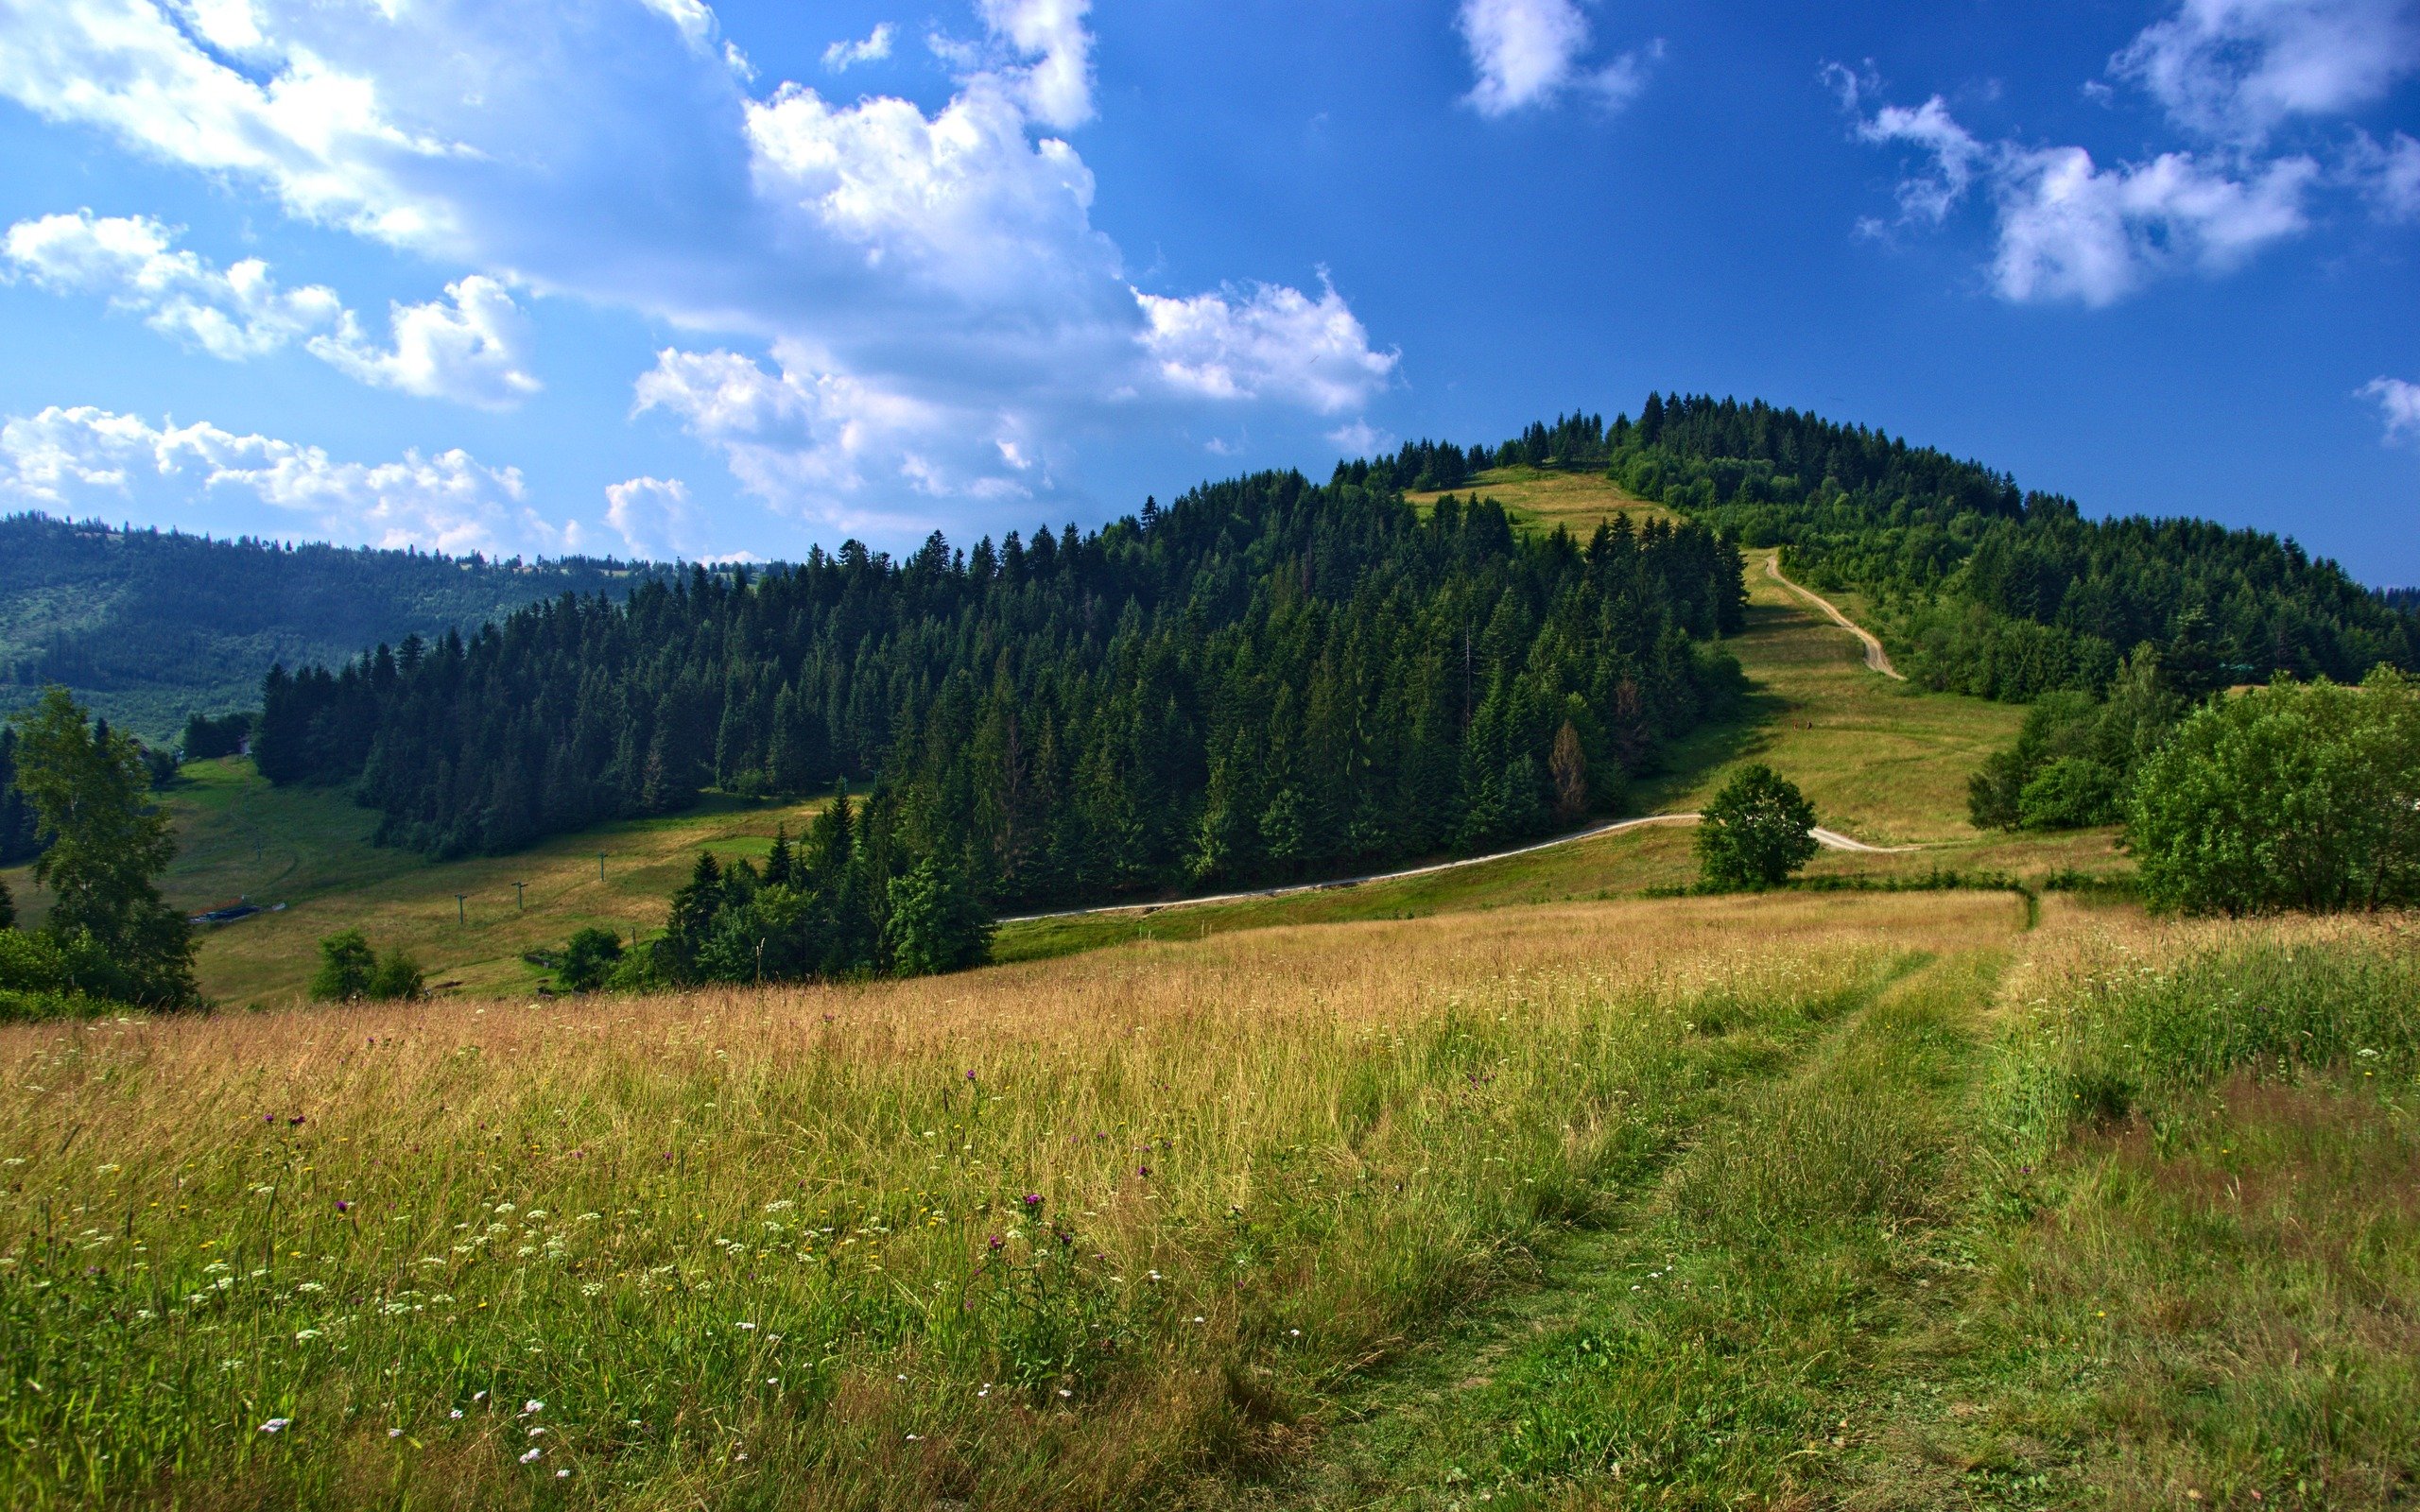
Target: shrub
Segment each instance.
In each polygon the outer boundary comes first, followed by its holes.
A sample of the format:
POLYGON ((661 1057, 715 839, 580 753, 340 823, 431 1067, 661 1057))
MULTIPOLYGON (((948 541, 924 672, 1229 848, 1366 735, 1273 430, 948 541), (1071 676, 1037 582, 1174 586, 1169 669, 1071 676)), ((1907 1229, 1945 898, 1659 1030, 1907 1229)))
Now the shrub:
POLYGON ((374 1001, 392 1001, 416 999, 424 995, 424 982, 422 967, 407 954, 398 946, 380 957, 368 981, 364 995, 374 1001))
POLYGON ((2322 911, 2420 902, 2420 685, 2383 666, 2357 689, 2322 680, 2308 686, 2280 683, 2203 707, 2137 772, 2127 804, 2127 837, 2139 858, 2143 890, 2154 907, 2191 913, 2242 914, 2290 908, 2322 911))
POLYGON ((1815 854, 1819 845, 1812 835, 1816 816, 1811 805, 1795 785, 1762 763, 1742 767, 1704 811, 1695 842, 1705 885, 1712 888, 1763 887, 1780 885, 1815 854))
POLYGON ((320 939, 319 946, 322 960, 309 986, 309 994, 314 1000, 340 1002, 367 997, 378 963, 369 944, 359 929, 349 929, 320 939))
POLYGON ((623 947, 615 932, 592 925, 576 932, 567 942, 556 970, 558 985, 566 990, 580 993, 592 992, 605 987, 624 956, 623 947))
POLYGON ((2069 756, 2051 761, 2022 787, 2017 802, 2019 826, 2028 830, 2056 830, 2081 828, 2111 822, 2117 816, 2116 802, 2119 780, 2117 771, 2088 757, 2069 756))

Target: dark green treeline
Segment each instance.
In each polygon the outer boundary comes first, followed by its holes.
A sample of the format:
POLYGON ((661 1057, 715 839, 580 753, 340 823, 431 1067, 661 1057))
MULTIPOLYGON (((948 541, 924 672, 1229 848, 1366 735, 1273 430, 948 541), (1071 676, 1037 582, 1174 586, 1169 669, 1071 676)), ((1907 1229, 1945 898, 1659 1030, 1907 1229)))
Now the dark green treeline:
POLYGON ((357 781, 388 841, 440 854, 506 850, 602 819, 675 810, 707 786, 796 795, 879 773, 902 857, 942 857, 986 898, 1010 906, 1148 887, 1288 877, 1530 835, 1617 801, 1625 777, 1737 687, 1737 665, 1711 642, 1742 624, 1741 558, 1713 529, 1692 524, 1525 540, 1492 502, 1445 500, 1424 519, 1364 465, 1322 487, 1274 472, 1208 486, 1084 536, 1070 527, 955 552, 940 536, 896 562, 853 542, 797 567, 642 586, 625 604, 569 594, 480 631, 268 679, 256 753, 272 781, 357 781))

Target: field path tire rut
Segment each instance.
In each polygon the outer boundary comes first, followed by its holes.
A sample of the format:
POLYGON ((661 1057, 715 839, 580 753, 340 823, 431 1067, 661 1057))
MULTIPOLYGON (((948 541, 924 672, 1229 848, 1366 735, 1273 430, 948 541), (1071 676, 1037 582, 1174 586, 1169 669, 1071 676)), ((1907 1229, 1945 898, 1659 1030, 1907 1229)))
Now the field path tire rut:
MULTIPOLYGON (((1194 1512, 1476 1508, 1485 1501, 1500 1506, 1629 1504, 1626 1490, 1660 1506, 1645 1484, 1607 1486, 1606 1472, 1490 1483, 1464 1470, 1474 1448, 1501 1442, 1511 1425, 1498 1419, 1523 1398, 1517 1390, 1487 1397, 1502 1369, 1526 1366, 1557 1339, 1596 1327, 1638 1286, 1630 1280, 1647 1255, 1676 1247, 1673 1212, 1685 1186, 1703 1181, 1708 1161, 1735 1158, 1799 1103, 1872 1074, 1876 1043, 1889 1044, 1907 1003, 1946 999, 1952 1062, 1962 1059, 1979 994, 1959 979, 1971 972, 1985 991, 1997 968, 1910 951, 1866 989, 1852 1007, 1805 1033, 1779 1063, 1721 1088, 1705 1111, 1647 1168, 1604 1192, 1601 1220, 1571 1228, 1541 1258, 1534 1284, 1490 1298, 1442 1323, 1424 1344, 1339 1388, 1298 1456, 1254 1484, 1210 1477, 1182 1488, 1174 1503, 1194 1512)), ((1944 1122, 1962 1092, 1963 1075, 1952 1070, 1920 1105, 1923 1123, 1944 1122)))

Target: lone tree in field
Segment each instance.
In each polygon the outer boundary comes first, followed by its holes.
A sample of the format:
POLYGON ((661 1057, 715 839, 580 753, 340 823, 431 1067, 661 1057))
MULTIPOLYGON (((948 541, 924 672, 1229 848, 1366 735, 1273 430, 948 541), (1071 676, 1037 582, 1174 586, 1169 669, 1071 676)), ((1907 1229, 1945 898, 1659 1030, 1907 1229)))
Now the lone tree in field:
POLYGON ((34 867, 34 878, 55 895, 43 929, 67 960, 75 987, 90 995, 162 1008, 182 1008, 200 1003, 192 970, 193 942, 186 919, 164 902, 153 881, 177 852, 169 816, 148 799, 151 781, 137 742, 95 721, 61 688, 51 687, 38 705, 14 716, 16 782, 33 809, 40 837, 47 846, 34 867))
POLYGON ((1703 812, 1696 841, 1703 883, 1711 888, 1765 888, 1784 882, 1816 853, 1819 846, 1812 833, 1817 816, 1798 787, 1765 765, 1754 764, 1740 769, 1703 812))

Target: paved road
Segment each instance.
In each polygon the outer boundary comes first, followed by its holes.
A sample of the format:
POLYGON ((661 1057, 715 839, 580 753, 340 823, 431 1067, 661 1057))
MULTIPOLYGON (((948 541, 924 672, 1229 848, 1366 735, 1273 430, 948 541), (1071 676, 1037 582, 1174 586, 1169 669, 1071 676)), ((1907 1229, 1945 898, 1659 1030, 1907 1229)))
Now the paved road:
MULTIPOLYGON (((1693 811, 1629 818, 1511 850, 1391 872, 1205 896, 1056 911, 999 919, 1001 925, 1046 919, 1117 913, 1150 914, 1158 911, 1332 890, 1430 875, 1610 835, 1644 826, 1698 822, 1701 816, 1693 811)), ((1894 853, 1917 850, 1922 847, 1877 847, 1819 826, 1811 833, 1825 849, 1864 853, 1894 853)))
POLYGON ((1905 677, 1894 668, 1878 638, 1848 618, 1834 605, 1820 595, 1786 577, 1780 570, 1777 551, 1766 560, 1768 575, 1777 582, 1817 606, 1837 625, 1856 636, 1863 645, 1865 664, 1872 670, 1897 680, 1906 681, 1905 677))

